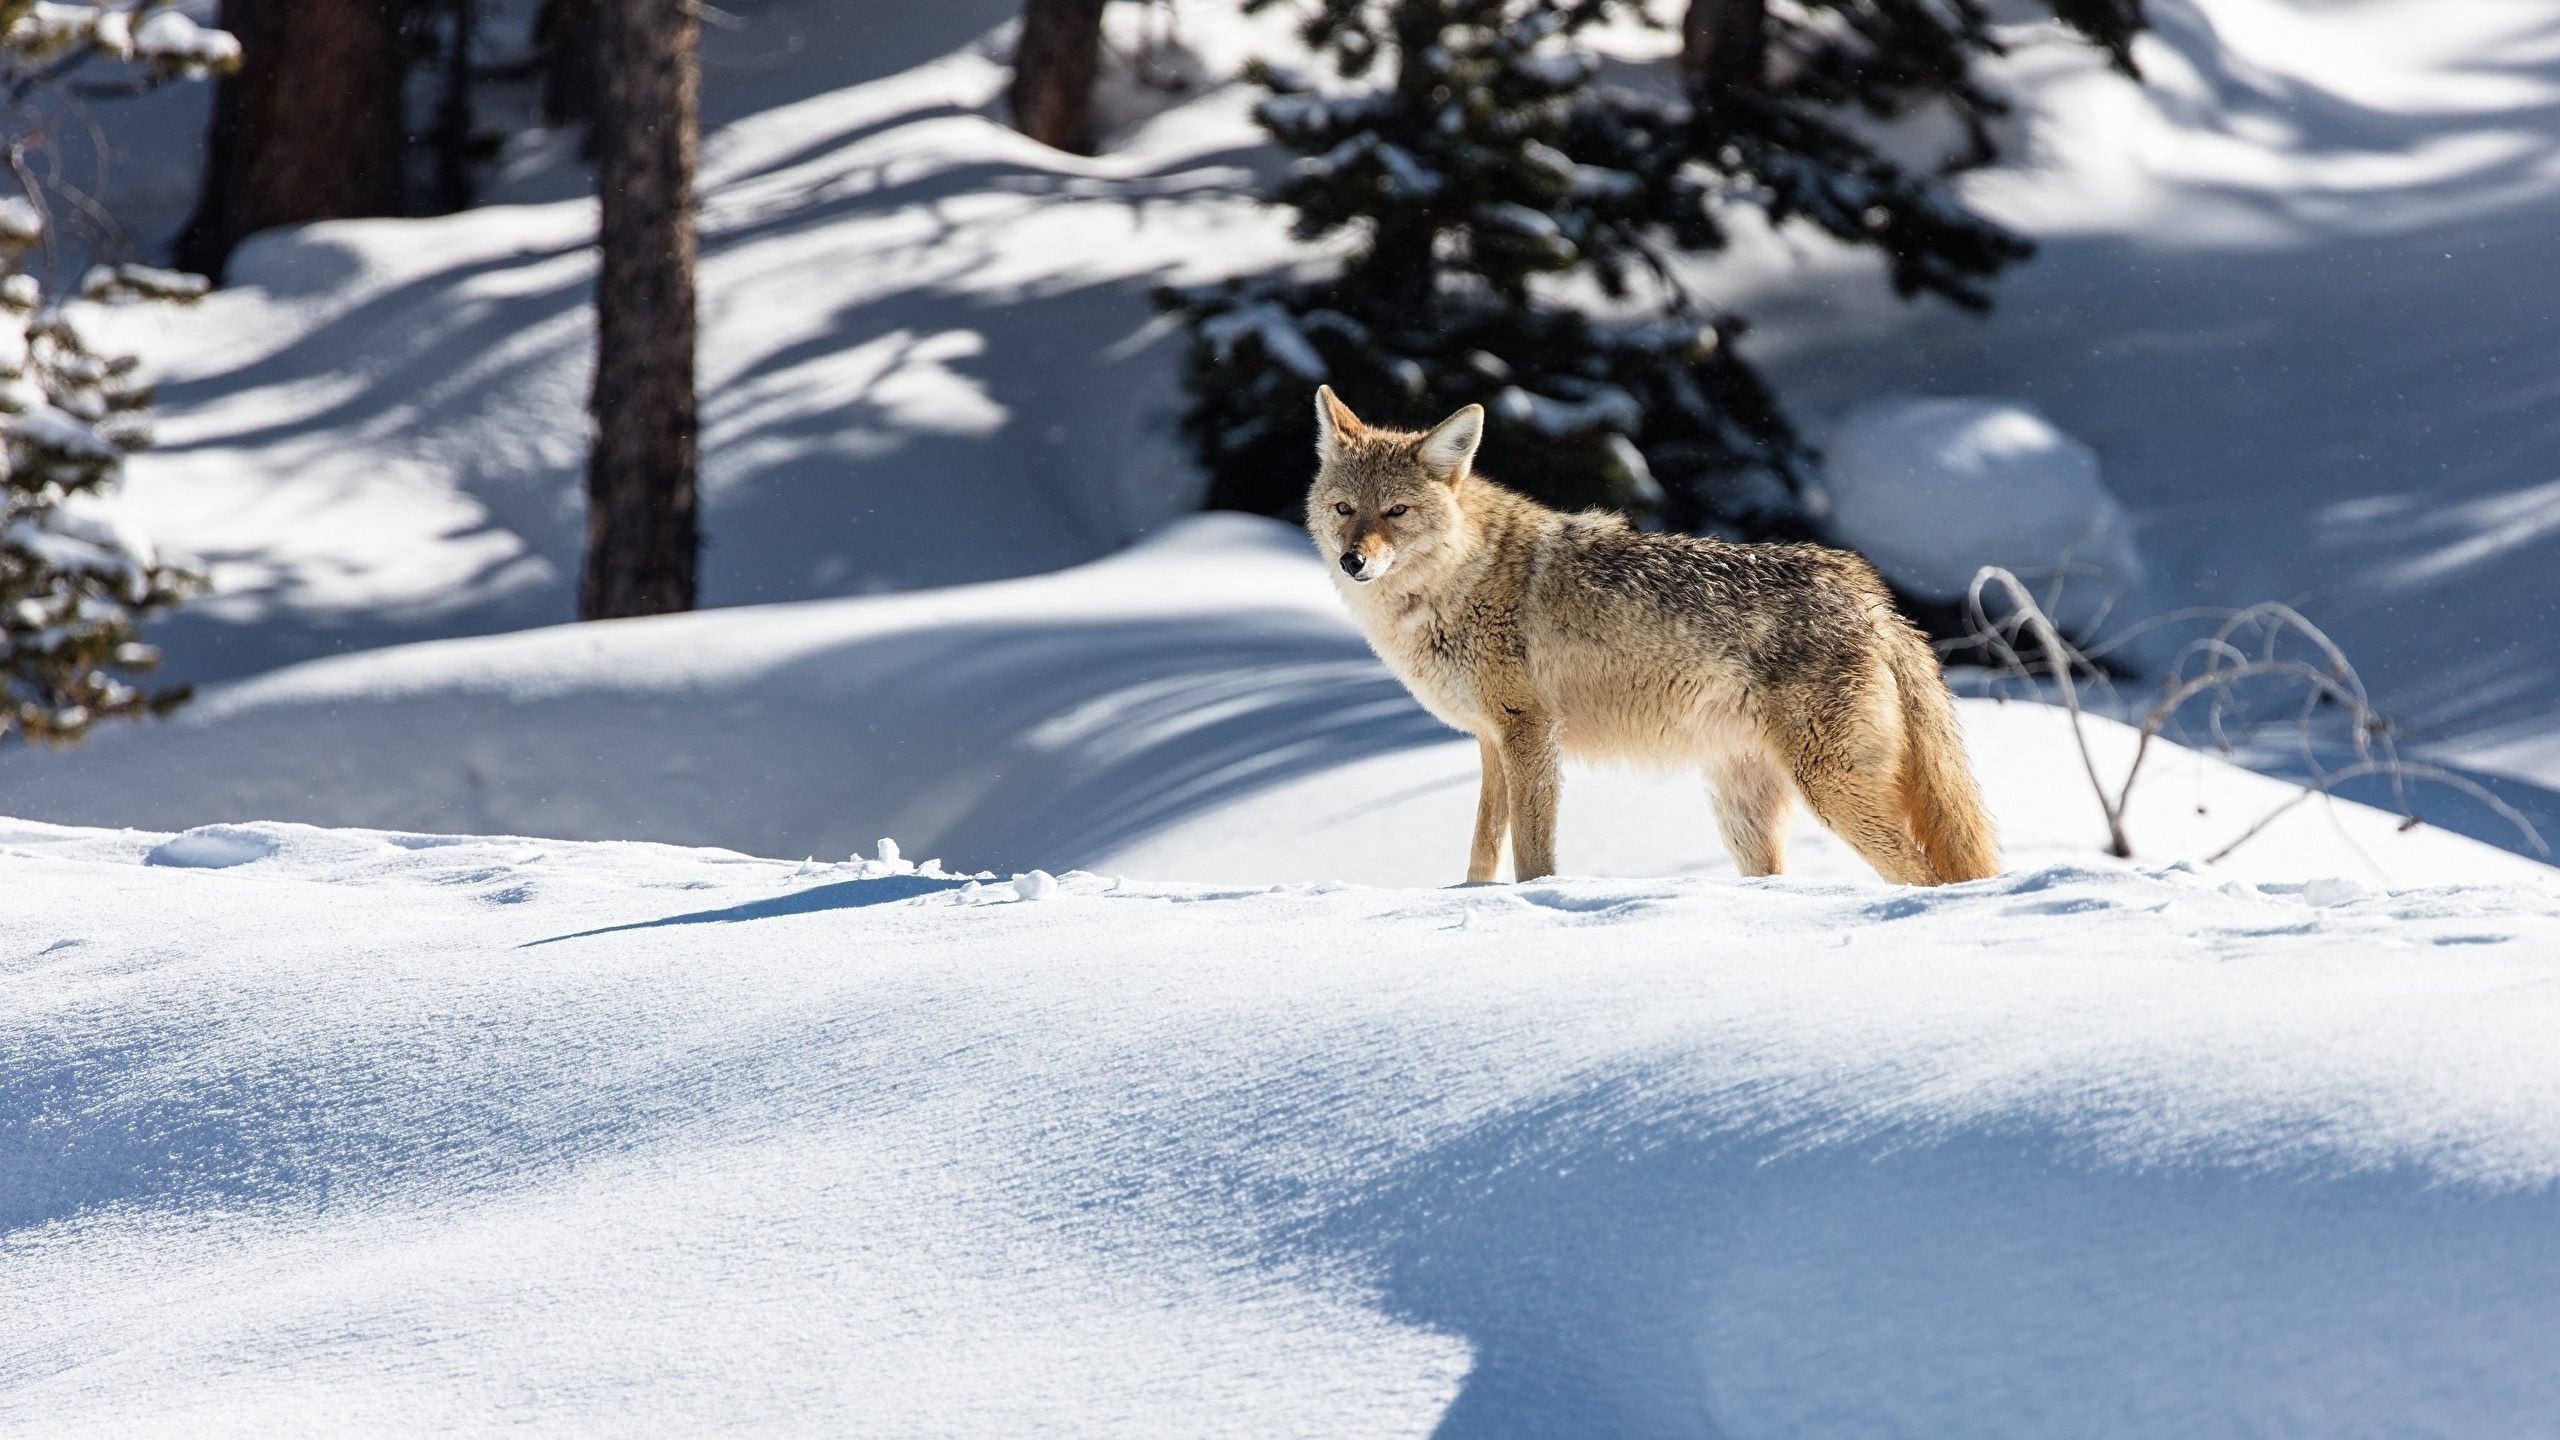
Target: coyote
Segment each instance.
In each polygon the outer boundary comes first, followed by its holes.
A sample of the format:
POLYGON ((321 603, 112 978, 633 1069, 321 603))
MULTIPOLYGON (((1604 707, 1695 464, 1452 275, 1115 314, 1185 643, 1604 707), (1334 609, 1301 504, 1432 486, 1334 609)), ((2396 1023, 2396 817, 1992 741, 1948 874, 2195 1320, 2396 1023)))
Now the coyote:
POLYGON ((1996 874, 1997 849, 1934 657, 1923 636, 1897 613, 1878 575, 1858 556, 1811 544, 1752 545, 1637 531, 1614 514, 1560 514, 1472 473, 1484 412, 1469 404, 1424 435, 1368 427, 1326 387, 1316 392, 1320 465, 1309 495, 1306 523, 1371 646, 1430 712, 1479 740, 1482 782, 1467 879, 1494 881, 1507 831, 1517 880, 1552 874, 1562 755, 1700 769, 1711 786, 1723 841, 1746 876, 1783 870, 1786 823, 1795 794, 1887 880, 1923 886, 1996 874))

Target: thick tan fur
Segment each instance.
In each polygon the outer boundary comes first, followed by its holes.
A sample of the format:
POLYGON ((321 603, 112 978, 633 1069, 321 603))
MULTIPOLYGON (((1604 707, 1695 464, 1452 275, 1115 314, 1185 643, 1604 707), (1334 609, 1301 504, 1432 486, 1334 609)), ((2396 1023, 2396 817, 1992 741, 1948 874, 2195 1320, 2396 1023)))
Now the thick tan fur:
POLYGON ((1507 837, 1519 880, 1552 874, 1561 760, 1567 755, 1699 771, 1710 783, 1724 841, 1745 875, 1783 871, 1786 822, 1796 796, 1887 879, 1923 886, 1996 874, 1997 845, 1962 746, 1951 703, 1926 640, 1898 614, 1877 574, 1858 556, 1810 544, 1750 545, 1637 531, 1612 514, 1560 514, 1472 473, 1483 411, 1469 405, 1425 435, 1370 428, 1325 388, 1317 396, 1320 468, 1308 496, 1308 526, 1372 647, 1432 713, 1478 738, 1484 771, 1468 880, 1495 880, 1507 837))

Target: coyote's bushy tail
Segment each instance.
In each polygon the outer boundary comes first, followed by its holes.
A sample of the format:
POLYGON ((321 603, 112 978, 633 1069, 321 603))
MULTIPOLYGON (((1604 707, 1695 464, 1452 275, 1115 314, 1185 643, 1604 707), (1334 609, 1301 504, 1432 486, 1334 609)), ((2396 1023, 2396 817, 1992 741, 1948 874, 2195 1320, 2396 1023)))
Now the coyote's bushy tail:
POLYGON ((1998 842, 1969 763, 1952 703, 1933 654, 1923 637, 1898 620, 1887 620, 1886 644, 1898 690, 1905 738, 1899 788, 1906 821, 1934 871, 1944 883, 1982 878, 1999 873, 1998 842))

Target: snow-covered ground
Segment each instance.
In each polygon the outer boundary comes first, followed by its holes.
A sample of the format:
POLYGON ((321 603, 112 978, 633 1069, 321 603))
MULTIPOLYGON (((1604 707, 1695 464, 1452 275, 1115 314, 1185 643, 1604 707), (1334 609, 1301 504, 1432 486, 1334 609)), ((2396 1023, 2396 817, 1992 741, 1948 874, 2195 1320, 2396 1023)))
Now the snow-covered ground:
MULTIPOLYGON (((1750 233, 1701 279, 1759 322, 1751 343, 1810 433, 1884 394, 2023 396, 2095 451, 2149 561, 2144 606, 2293 600, 2340 638, 2410 748, 2502 778, 2509 798, 2560 831, 2560 585, 2552 373, 2560 373, 2560 28, 2531 0, 2158 0, 2138 91, 2049 29, 2022 28, 1999 76, 2021 99, 2012 162, 1968 180, 1978 200, 2042 241, 1987 320, 1892 301, 1868 259, 1750 233)), ((1032 574, 1101 556, 1185 510, 1199 492, 1171 429, 1178 339, 1151 316, 1148 287, 1274 265, 1289 253, 1279 220, 1244 197, 1271 164, 1236 85, 1150 96, 1114 70, 1110 148, 1090 161, 1043 150, 1001 123, 999 54, 1012 0, 915 7, 878 0, 746 0, 713 39, 705 177, 706 601, 719 605, 834 597, 1032 574)), ((221 593, 163 628, 178 676, 213 679, 402 640, 506 631, 568 619, 577 554, 592 211, 564 136, 516 139, 485 209, 446 219, 325 224, 252 242, 229 289, 194 314, 115 320, 164 374, 164 448, 134 464, 127 509, 146 529, 212 560, 221 593)), ((1179 34, 1211 78, 1287 45, 1284 14, 1243 22, 1223 0, 1183 0, 1179 34)), ((1620 77, 1644 64, 1645 43, 1618 36, 1620 77)), ((1113 22, 1132 40, 1140 7, 1120 6, 1113 22)))
POLYGON ((454 1433, 995 1435, 2259 1437, 2539 1435, 2560 1404, 2560 890, 2521 883, 2396 890, 2243 886, 2197 870, 2048 865, 1934 893, 1823 881, 1579 880, 1476 890, 1201 885, 1071 874, 1048 900, 879 865, 811 866, 641 844, 447 838, 263 824, 166 837, 12 824, 1 834, 0 1429, 27 1435, 454 1433))
MULTIPOLYGON (((16 807, 142 817, 183 834, 0 822, 0 1432, 33 1434, 446 1432, 1210 1435, 2265 1436, 2537 1434, 2560 1396, 2560 882, 2532 861, 2350 804, 2302 803, 2216 866, 2197 863, 2289 797, 2280 782, 2181 749, 2155 756, 2130 817, 2139 862, 2113 863, 2059 710, 1965 701, 1967 736, 2012 862, 2004 877, 1933 892, 1885 886, 1809 824, 1788 878, 1732 879, 1693 781, 1577 771, 1567 779, 1563 860, 1579 879, 1459 889, 1474 765, 1361 652, 1314 557, 1271 521, 1203 516, 1105 562, 1022 581, 449 640, 309 663, 218 691, 180 721, 58 757, 16 807), (603 842, 203 821, 222 815, 623 837, 603 842), (863 832, 895 834, 921 862, 843 859, 863 832), (802 862, 643 842, 708 838, 802 862)), ((2099 764, 2122 765, 2130 734, 2093 720, 2099 764)))
MULTIPOLYGON (((1940 892, 1887 888, 1806 819, 1787 878, 1735 880, 1692 779, 1575 770, 1566 783, 1561 880, 1460 890, 1475 761, 1374 663, 1297 534, 1244 517, 1181 518, 1196 485, 1169 430, 1176 337, 1149 323, 1147 286, 1276 263, 1282 229, 1240 196, 1268 164, 1232 87, 1174 105, 1116 84, 1110 153, 1062 158, 1003 128, 988 40, 1015 1, 731 0, 706 82, 706 612, 571 627, 591 212, 558 139, 518 138, 493 207, 441 220, 331 224, 254 241, 228 290, 194 314, 113 319, 164 371, 164 447, 134 464, 127 513, 215 562, 221 592, 166 630, 178 673, 219 681, 175 721, 1 758, 0 860, 0 1433, 798 1432, 885 1435, 2527 1436, 2560 1411, 2560 881, 2523 856, 2350 804, 2296 798, 2286 784, 2174 746, 2147 761, 2118 863, 2060 711, 1969 699, 1962 715, 2011 872, 1940 892), (937 866, 847 861, 886 834, 937 866)), ((2560 414, 2560 24, 2527 0, 2156 0, 2142 93, 2036 32, 2019 33, 2022 160, 1970 183, 2046 245, 1987 322, 1892 303, 1861 261, 1750 236, 1712 277, 1812 430, 1886 393, 2024 397, 2091 448, 2137 530, 2154 602, 2296 600, 2343 639, 2412 743, 2520 781, 2560 788, 2554 417, 2560 414)), ((1213 74, 1282 39, 1185 0, 1182 32, 1213 74)), ((2132 736, 2093 718, 2096 765, 2118 775, 2132 736)), ((138 168, 164 218, 180 169, 138 168)))
MULTIPOLYGON (((74 753, 12 755, 0 768, 0 812, 59 822, 172 829, 243 820, 727 846, 750 854, 841 859, 883 834, 966 867, 1076 866, 1233 883, 1332 878, 1428 887, 1458 880, 1474 806, 1475 748, 1423 713, 1367 651, 1301 533, 1258 517, 1192 517, 1107 560, 1045 576, 897 595, 752 607, 431 642, 309 662, 215 689, 168 724, 109 730, 74 753)), ((2232 875, 2296 882, 2329 874, 2377 885, 2550 876, 2545 866, 2430 827, 2402 832, 2395 816, 2313 800, 2299 804, 2229 857, 2232 875)), ((2015 862, 2095 861, 2107 833, 2063 712, 2042 705, 1964 701, 1970 740, 2015 862)), ((1731 873, 1697 779, 1580 771, 1566 791, 1562 859, 1569 872, 1626 876, 1731 873)), ((2171 746, 2147 760, 2128 827, 2144 863, 2210 858, 2299 790, 2171 746)), ((1864 865, 1802 816, 1798 861, 1808 874, 1873 881, 1864 865)), ((2131 731, 2091 719, 2100 766, 2113 784, 2131 758, 2131 731)))

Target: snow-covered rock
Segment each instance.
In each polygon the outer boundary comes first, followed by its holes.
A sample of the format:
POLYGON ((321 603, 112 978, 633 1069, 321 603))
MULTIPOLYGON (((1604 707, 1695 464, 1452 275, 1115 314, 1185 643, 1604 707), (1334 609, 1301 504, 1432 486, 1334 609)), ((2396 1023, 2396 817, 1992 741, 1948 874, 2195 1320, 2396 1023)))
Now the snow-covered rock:
MULTIPOLYGON (((2067 633, 2080 633, 2139 594, 2144 571, 2125 512, 2102 481, 2095 452, 2054 426, 2035 406, 2012 400, 1896 396, 1865 403, 1844 418, 1824 448, 1823 489, 1827 502, 1826 529, 1835 540, 1866 555, 1896 586, 1937 602, 1962 600, 1982 566, 2008 569, 2033 589, 2067 633)), ((1996 592, 1985 596, 1995 619, 2007 610, 1996 592)))

